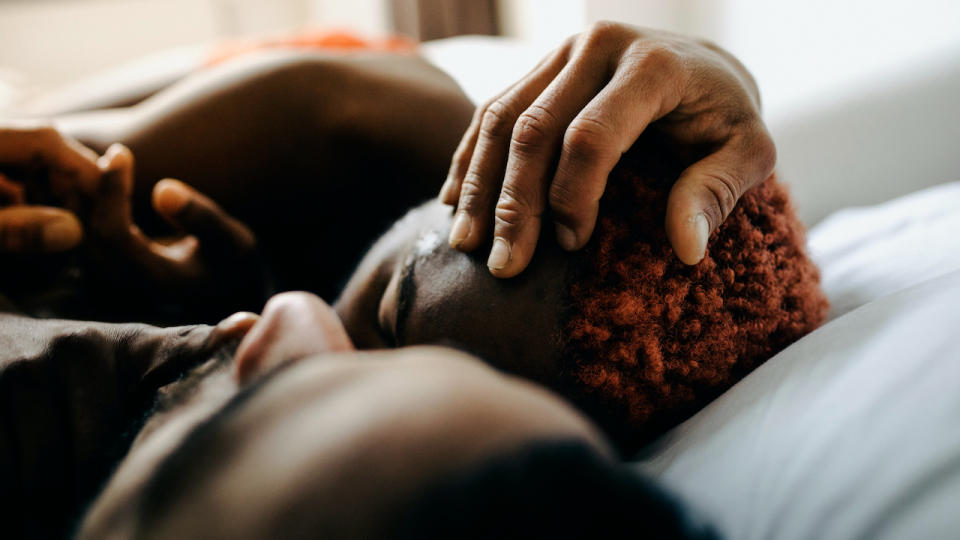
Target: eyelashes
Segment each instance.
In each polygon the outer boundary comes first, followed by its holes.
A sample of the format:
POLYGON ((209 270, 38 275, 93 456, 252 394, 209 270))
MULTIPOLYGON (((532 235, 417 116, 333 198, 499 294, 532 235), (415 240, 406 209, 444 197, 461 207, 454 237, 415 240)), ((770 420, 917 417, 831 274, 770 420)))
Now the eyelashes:
POLYGON ((386 293, 380 299, 377 320, 375 326, 379 336, 387 348, 397 348, 398 346, 394 330, 393 325, 384 319, 383 313, 384 309, 384 303, 386 300, 386 293))
POLYGON ((416 292, 416 283, 414 279, 417 258, 413 253, 405 257, 403 269, 400 276, 399 283, 398 298, 396 304, 396 309, 393 318, 393 326, 392 330, 394 339, 398 346, 402 345, 400 342, 406 328, 408 317, 416 292))
MULTIPOLYGON (((400 292, 400 283, 403 278, 404 270, 397 271, 397 265, 394 264, 392 273, 382 292, 377 306, 376 325, 379 336, 385 345, 390 348, 394 348, 398 346, 396 330, 396 323, 400 292)), ((406 261, 404 258, 404 269, 406 261)))

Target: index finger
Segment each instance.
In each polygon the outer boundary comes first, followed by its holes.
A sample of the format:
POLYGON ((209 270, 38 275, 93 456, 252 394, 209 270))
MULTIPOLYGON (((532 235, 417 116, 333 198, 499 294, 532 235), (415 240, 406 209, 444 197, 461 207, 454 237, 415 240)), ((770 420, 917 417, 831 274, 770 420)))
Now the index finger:
POLYGON ((494 246, 487 264, 496 277, 512 277, 523 271, 532 259, 540 233, 542 216, 546 208, 549 181, 565 128, 576 115, 607 82, 607 66, 604 60, 622 44, 616 39, 595 39, 585 43, 536 99, 519 117, 513 129, 503 184, 495 212, 494 246))
POLYGON ((670 54, 653 49, 636 61, 635 65, 621 66, 608 84, 583 109, 569 125, 564 135, 562 152, 549 192, 549 203, 555 217, 558 243, 566 250, 575 250, 584 246, 592 234, 598 214, 600 198, 604 193, 608 176, 621 157, 633 144, 650 123, 663 116, 676 107, 679 101, 676 79, 680 69, 670 54))
POLYGON ((476 248, 485 240, 497 198, 499 194, 509 151, 510 138, 517 118, 553 79, 567 61, 567 51, 565 47, 551 53, 546 61, 503 94, 483 108, 479 115, 480 122, 469 165, 460 185, 457 213, 450 234, 450 245, 462 251, 470 251, 476 248))

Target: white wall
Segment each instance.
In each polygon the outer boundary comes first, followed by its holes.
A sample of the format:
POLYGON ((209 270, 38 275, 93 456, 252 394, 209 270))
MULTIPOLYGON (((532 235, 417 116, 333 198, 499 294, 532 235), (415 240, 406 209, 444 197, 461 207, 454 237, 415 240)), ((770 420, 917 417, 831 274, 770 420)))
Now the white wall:
POLYGON ((310 8, 310 21, 329 27, 338 27, 350 29, 365 35, 379 36, 388 33, 392 27, 391 22, 388 1, 382 0, 307 0, 310 8))
POLYGON ((551 48, 568 36, 581 31, 586 24, 587 14, 585 3, 581 0, 497 0, 500 17, 501 32, 505 35, 546 47, 551 48))
POLYGON ((593 21, 607 19, 693 34, 712 39, 739 57, 753 73, 761 88, 767 120, 778 147, 778 172, 791 186, 800 216, 810 225, 839 207, 877 203, 927 186, 960 179, 960 0, 569 0, 555 4, 546 0, 501 0, 514 8, 503 14, 519 18, 504 26, 514 35, 556 43, 593 21), (559 17, 559 24, 547 16, 554 5, 564 14, 581 14, 580 24, 568 16, 559 17))
MULTIPOLYGON (((545 51, 595 20, 608 19, 695 34, 715 40, 741 58, 759 80, 768 116, 779 117, 833 92, 850 92, 852 82, 869 81, 876 86, 895 83, 889 74, 960 47, 960 1, 950 0, 641 0, 499 0, 505 34, 523 38, 545 51)), ((311 26, 347 28, 369 35, 385 34, 389 28, 388 0, 25 0, 0 3, 0 102, 4 96, 3 81, 29 81, 29 89, 49 87, 99 69, 172 47, 240 35, 273 33, 311 26)))
POLYGON ((758 79, 769 115, 778 116, 811 100, 819 100, 832 91, 847 92, 859 81, 871 80, 873 84, 892 84, 900 71, 960 49, 960 1, 952 0, 560 0, 502 0, 506 28, 511 35, 535 38, 556 43, 594 21, 606 19, 694 34, 714 40, 740 58, 758 79))
POLYGON ((220 34, 213 2, 198 0, 87 0, 83 1, 48 0, 40 1, 0 3, 0 64, 9 72, 17 72, 34 87, 41 87, 72 79, 80 74, 165 48, 211 38, 220 34))

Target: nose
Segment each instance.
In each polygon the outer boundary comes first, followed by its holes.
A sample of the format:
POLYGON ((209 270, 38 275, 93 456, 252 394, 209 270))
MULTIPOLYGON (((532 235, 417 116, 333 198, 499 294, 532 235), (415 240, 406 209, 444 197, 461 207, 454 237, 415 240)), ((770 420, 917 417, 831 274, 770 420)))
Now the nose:
POLYGON ((243 384, 281 363, 320 353, 346 351, 355 349, 342 324, 332 307, 315 295, 303 291, 277 294, 268 301, 260 318, 247 333, 238 348, 235 357, 235 368, 238 381, 243 384))

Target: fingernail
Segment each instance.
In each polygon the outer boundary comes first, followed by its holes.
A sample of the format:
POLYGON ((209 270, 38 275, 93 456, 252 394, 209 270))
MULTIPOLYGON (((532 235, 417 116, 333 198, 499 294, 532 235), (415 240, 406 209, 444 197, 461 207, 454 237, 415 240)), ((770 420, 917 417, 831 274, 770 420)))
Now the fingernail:
POLYGON ((505 268, 511 260, 511 246, 503 239, 498 237, 494 241, 487 263, 488 267, 492 270, 499 270, 505 268))
POLYGON ((694 229, 695 236, 697 244, 698 262, 705 256, 706 248, 709 235, 709 225, 704 214, 700 213, 690 218, 691 225, 694 229))
POLYGON ((460 246, 468 237, 471 231, 472 225, 472 221, 468 215, 464 212, 458 212, 454 220, 451 230, 449 240, 451 247, 456 248, 460 246))
POLYGON ((191 193, 188 187, 178 180, 172 179, 164 179, 159 182, 154 190, 154 198, 155 206, 160 212, 169 216, 177 214, 188 204, 191 198, 191 193))
POLYGON ((577 245, 577 240, 576 235, 572 229, 565 225, 557 223, 556 226, 556 236, 558 244, 564 249, 570 251, 576 249, 577 245))
POLYGON ((79 244, 82 238, 82 229, 78 222, 68 219, 63 218, 50 221, 43 225, 42 232, 42 236, 43 246, 46 251, 56 252, 68 250, 79 244))

